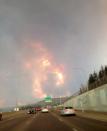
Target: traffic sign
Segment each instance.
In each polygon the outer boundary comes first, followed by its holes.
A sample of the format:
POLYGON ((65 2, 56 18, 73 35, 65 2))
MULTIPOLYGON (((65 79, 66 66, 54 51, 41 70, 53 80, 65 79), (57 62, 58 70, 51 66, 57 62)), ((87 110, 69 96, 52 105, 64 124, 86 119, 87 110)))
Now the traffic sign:
POLYGON ((46 96, 48 97, 45 97, 44 101, 45 99, 45 102, 52 102, 52 100, 51 96, 46 96))

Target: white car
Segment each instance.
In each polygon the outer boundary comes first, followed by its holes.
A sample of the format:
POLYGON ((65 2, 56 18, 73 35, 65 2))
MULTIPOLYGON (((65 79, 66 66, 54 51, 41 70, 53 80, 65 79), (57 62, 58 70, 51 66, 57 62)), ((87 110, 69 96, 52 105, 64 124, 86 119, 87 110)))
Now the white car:
POLYGON ((49 112, 48 108, 42 108, 41 112, 44 113, 48 113, 49 112))
POLYGON ((77 115, 75 113, 75 109, 74 111, 73 107, 65 107, 60 111, 60 115, 64 116, 69 115, 75 115, 73 116, 77 115))

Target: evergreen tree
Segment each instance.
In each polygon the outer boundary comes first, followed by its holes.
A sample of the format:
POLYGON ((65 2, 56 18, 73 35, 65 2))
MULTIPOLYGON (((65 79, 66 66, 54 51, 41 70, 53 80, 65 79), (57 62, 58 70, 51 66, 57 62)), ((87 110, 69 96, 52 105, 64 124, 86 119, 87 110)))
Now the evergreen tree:
POLYGON ((94 71, 93 75, 94 81, 95 82, 97 82, 98 78, 98 76, 96 72, 94 71))
POLYGON ((107 66, 105 66, 105 70, 104 70, 106 77, 107 75, 107 66))
POLYGON ((91 74, 89 75, 88 86, 88 90, 94 89, 93 88, 92 84, 94 83, 94 79, 93 74, 91 74))

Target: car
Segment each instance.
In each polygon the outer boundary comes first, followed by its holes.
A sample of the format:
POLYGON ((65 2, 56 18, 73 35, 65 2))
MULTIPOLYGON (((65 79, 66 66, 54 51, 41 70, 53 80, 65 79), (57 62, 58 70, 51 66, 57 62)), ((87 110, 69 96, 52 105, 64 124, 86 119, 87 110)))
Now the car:
POLYGON ((28 110, 27 113, 30 114, 35 114, 36 112, 34 108, 32 108, 28 110))
POLYGON ((30 110, 27 110, 27 114, 30 114, 30 110))
POLYGON ((2 112, 0 112, 0 121, 3 120, 2 116, 2 112))
POLYGON ((41 112, 44 113, 48 113, 49 112, 48 108, 44 107, 45 108, 42 108, 41 112))
POLYGON ((41 111, 41 107, 35 107, 36 112, 37 111, 41 111))
POLYGON ((64 116, 71 115, 75 116, 76 115, 75 111, 73 107, 65 107, 61 110, 60 111, 60 115, 64 116))

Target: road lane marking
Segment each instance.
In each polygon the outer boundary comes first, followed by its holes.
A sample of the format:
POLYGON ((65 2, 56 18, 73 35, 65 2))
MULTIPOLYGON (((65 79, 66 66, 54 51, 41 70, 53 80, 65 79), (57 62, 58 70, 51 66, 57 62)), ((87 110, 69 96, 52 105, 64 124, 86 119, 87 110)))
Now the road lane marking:
POLYGON ((30 124, 34 121, 36 120, 37 116, 35 115, 36 116, 32 115, 34 116, 26 117, 28 118, 23 121, 23 122, 16 124, 18 125, 11 130, 12 131, 20 131, 21 128, 21 131, 23 131, 27 130, 28 127, 29 129, 30 124))
POLYGON ((72 128, 73 131, 79 131, 75 128, 72 128))
POLYGON ((62 122, 63 122, 63 121, 60 117, 58 120, 62 122))
POLYGON ((63 123, 69 127, 74 131, 84 131, 84 130, 76 126, 72 123, 62 118, 59 117, 61 116, 59 116, 55 113, 51 112, 51 116, 52 115, 58 119, 59 120, 60 119, 63 123))

